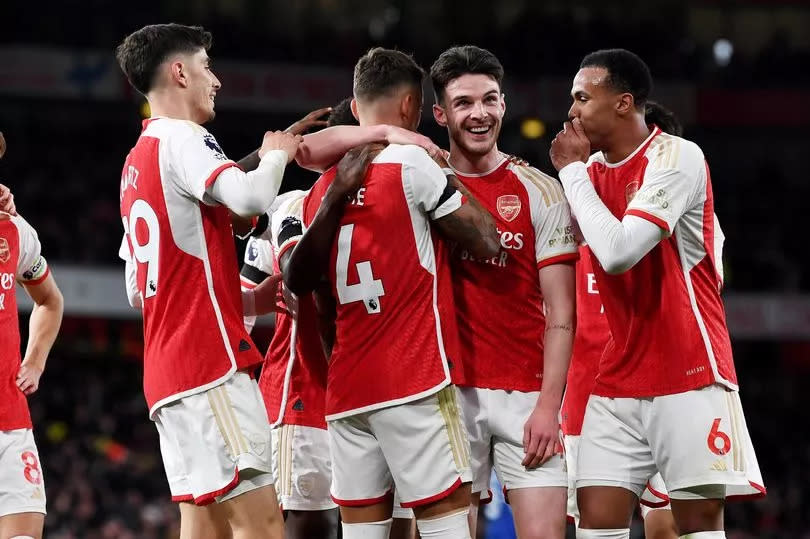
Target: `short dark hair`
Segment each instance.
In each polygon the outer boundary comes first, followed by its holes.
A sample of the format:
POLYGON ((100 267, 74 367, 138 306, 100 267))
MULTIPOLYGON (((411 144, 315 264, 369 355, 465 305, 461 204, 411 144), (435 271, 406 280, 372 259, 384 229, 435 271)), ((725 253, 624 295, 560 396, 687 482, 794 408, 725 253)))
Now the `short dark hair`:
POLYGON ((443 52, 436 60, 431 67, 430 74, 435 97, 437 102, 442 99, 446 86, 453 80, 465 74, 483 74, 492 77, 501 87, 504 74, 503 66, 494 54, 487 50, 473 45, 465 45, 452 47, 443 52))
POLYGON ((187 26, 174 23, 149 25, 128 35, 116 49, 115 53, 119 65, 133 87, 144 95, 151 90, 158 67, 170 55, 176 53, 192 53, 202 48, 208 51, 212 42, 212 35, 199 26, 187 26))
POLYGON ((404 84, 408 84, 421 89, 425 73, 423 69, 414 61, 413 57, 401 51, 377 47, 371 49, 359 59, 354 69, 354 76, 353 89, 355 98, 363 100, 372 100, 384 96, 391 95, 392 91, 404 84))
POLYGON ((644 61, 636 54, 625 49, 605 49, 593 52, 585 56, 580 65, 580 69, 588 67, 601 67, 606 69, 608 73, 607 83, 616 91, 622 93, 629 93, 633 96, 637 110, 643 110, 652 90, 653 85, 650 70, 644 61))
POLYGON ((677 136, 682 136, 683 130, 682 125, 674 113, 662 105, 654 101, 647 101, 645 108, 645 122, 648 124, 654 124, 661 128, 662 132, 677 136))
POLYGON ((352 113, 351 106, 352 97, 351 96, 344 99, 334 106, 333 106, 328 118, 327 119, 327 127, 330 127, 340 125, 359 125, 359 123, 352 113))

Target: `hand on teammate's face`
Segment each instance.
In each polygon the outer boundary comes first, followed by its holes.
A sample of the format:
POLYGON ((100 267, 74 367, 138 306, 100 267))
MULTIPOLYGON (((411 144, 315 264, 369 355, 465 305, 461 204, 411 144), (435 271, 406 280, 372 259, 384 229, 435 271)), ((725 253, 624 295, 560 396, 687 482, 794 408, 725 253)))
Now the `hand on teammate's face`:
POLYGON ((525 456, 521 464, 527 468, 535 468, 542 465, 555 455, 561 452, 561 447, 559 441, 559 424, 558 417, 559 409, 547 408, 537 406, 533 411, 524 425, 523 447, 525 452, 525 456))
MULTIPOLYGON (((0 212, 12 215, 17 215, 16 211, 16 207, 14 201, 14 196, 10 189, 4 185, 0 184, 0 212)), ((0 218, 0 220, 8 220, 8 215, 4 218, 0 218)))
POLYGON ((43 372, 42 368, 23 361, 18 372, 16 383, 19 389, 26 395, 31 395, 38 389, 40 378, 43 372))
POLYGON ((378 144, 369 144, 353 148, 347 152, 338 164, 336 177, 333 184, 340 193, 344 195, 353 195, 363 183, 368 165, 385 146, 378 144))
POLYGON ((327 121, 319 119, 323 117, 332 111, 332 107, 326 107, 311 112, 288 127, 285 131, 294 135, 302 135, 310 129, 314 127, 323 127, 327 125, 327 121))
POLYGON ((569 164, 576 161, 587 162, 590 152, 590 143, 578 118, 575 118, 571 121, 565 122, 563 129, 559 132, 551 143, 550 154, 551 160, 556 170, 560 170, 569 164))
POLYGON ((280 131, 269 131, 264 134, 262 145, 259 151, 259 158, 263 157, 268 152, 274 150, 283 150, 288 154, 287 163, 289 163, 295 158, 299 146, 303 140, 302 135, 294 135, 291 133, 280 131))

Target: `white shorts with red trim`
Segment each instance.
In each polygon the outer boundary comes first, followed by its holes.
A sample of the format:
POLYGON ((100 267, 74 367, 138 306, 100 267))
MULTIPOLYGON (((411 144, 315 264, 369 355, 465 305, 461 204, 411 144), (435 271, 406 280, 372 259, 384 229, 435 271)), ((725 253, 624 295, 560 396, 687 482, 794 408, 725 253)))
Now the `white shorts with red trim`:
POLYGON ((586 409, 577 461, 576 486, 625 486, 640 496, 652 476, 659 471, 670 493, 676 490, 705 485, 725 485, 727 498, 761 496, 765 494, 762 478, 746 424, 738 393, 716 384, 684 393, 648 398, 610 398, 591 395, 586 409))
MULTIPOLYGON (((568 487, 564 453, 560 452, 540 467, 529 469, 521 464, 525 456, 523 445, 523 428, 537 401, 540 392, 526 392, 464 387, 460 387, 460 392, 465 422, 469 434, 473 469, 473 492, 487 493, 492 467, 505 491, 521 488, 548 487, 568 487)), ((482 504, 490 500, 492 496, 482 494, 482 504)))
POLYGON ((669 495, 660 473, 658 473, 649 480, 645 489, 640 498, 640 509, 642 518, 645 518, 651 511, 659 509, 667 510, 671 510, 669 495))
POLYGON ((471 481, 469 444, 459 408, 456 387, 451 385, 427 397, 408 403, 329 421, 328 427, 333 466, 332 497, 337 504, 343 506, 367 506, 390 499, 395 484, 401 500, 400 505, 407 508, 430 504, 448 496, 462 484, 471 481))
POLYGON ((279 502, 283 510, 302 511, 319 511, 333 509, 337 507, 330 495, 331 475, 331 461, 328 432, 324 429, 307 426, 283 424, 272 430, 274 475, 276 479, 275 484, 279 502))
POLYGON ((263 400, 256 382, 243 372, 237 372, 223 384, 201 393, 191 395, 161 407, 156 411, 154 419, 159 435, 161 452, 173 501, 205 505, 215 501, 220 502, 253 489, 273 484, 271 432, 263 400))
POLYGON ((0 431, 0 517, 15 514, 32 512, 46 514, 46 500, 42 468, 37 449, 31 429, 14 429, 16 430, 0 431))

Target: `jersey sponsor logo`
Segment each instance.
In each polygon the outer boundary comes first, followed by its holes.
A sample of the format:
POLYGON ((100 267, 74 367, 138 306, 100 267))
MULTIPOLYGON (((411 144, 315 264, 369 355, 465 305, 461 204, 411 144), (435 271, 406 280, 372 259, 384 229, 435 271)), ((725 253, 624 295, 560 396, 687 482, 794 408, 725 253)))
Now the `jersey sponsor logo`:
POLYGON ((0 263, 6 263, 10 258, 11 254, 10 249, 8 243, 6 239, 0 236, 0 263))
POLYGON ((628 183, 625 188, 625 200, 628 205, 633 199, 638 191, 640 186, 640 181, 635 180, 628 183))
POLYGON ((23 280, 32 280, 41 276, 42 272, 44 268, 44 259, 40 256, 36 263, 28 270, 23 273, 23 280))
POLYGON ((513 233, 509 231, 502 232, 499 230, 497 230, 499 234, 500 238, 500 244, 502 248, 506 249, 517 250, 521 250, 524 245, 523 237, 523 233, 513 233))
POLYGON ((14 287, 15 277, 13 273, 4 272, 0 274, 0 289, 5 290, 9 290, 14 287))
POLYGON ((222 160, 227 160, 227 158, 212 134, 206 133, 203 138, 205 145, 214 152, 216 158, 222 160))
POLYGON ((502 195, 497 198, 496 207, 499 214, 505 221, 510 222, 514 220, 518 215, 522 206, 520 199, 517 195, 502 195))

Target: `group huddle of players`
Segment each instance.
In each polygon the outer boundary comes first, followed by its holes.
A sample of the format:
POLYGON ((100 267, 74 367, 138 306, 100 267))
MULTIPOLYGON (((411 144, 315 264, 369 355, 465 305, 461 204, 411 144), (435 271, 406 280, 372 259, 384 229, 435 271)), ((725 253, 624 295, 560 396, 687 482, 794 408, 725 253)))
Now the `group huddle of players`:
POLYGON ((302 136, 317 113, 284 132, 267 132, 258 151, 238 162, 228 159, 203 124, 212 120, 219 81, 209 67, 210 34, 196 26, 150 25, 126 37, 115 53, 132 86, 148 98, 152 114, 124 165, 120 189, 127 296, 144 318, 144 390, 160 446, 172 498, 180 503, 182 537, 334 537, 379 539, 394 537, 474 538, 478 506, 490 499, 489 478, 493 468, 512 507, 518 538, 564 538, 567 514, 581 538, 628 538, 631 515, 641 500, 649 537, 722 538, 725 499, 766 493, 741 408, 722 300, 722 233, 716 217, 708 166, 698 145, 682 138, 673 116, 649 101, 652 80, 644 61, 626 49, 606 49, 585 56, 573 81, 569 119, 550 146, 556 179, 497 149, 505 108, 502 65, 491 52, 471 45, 449 48, 432 64, 433 118, 449 132, 449 153, 416 132, 422 113, 424 72, 409 55, 395 50, 372 48, 354 66, 353 97, 331 111, 328 128, 302 136), (291 162, 322 174, 309 190, 279 194, 285 168, 291 162), (249 336, 256 315, 276 312, 275 335, 263 359, 249 336), (233 232, 250 235, 239 282, 233 232))

